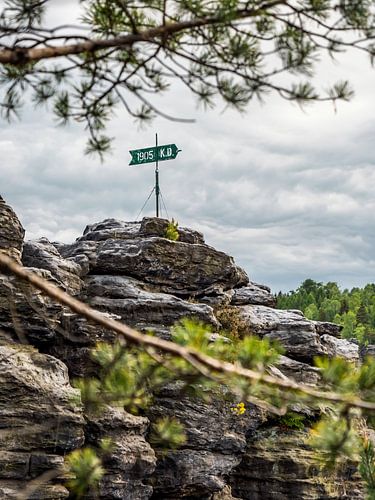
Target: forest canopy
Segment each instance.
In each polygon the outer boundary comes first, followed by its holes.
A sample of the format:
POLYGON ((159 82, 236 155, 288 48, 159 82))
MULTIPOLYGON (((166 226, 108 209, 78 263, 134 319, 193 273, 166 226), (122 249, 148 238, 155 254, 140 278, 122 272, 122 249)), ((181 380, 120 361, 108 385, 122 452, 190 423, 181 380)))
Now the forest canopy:
POLYGON ((354 287, 350 290, 346 289, 342 290, 335 282, 329 282, 324 284, 307 278, 295 291, 291 291, 287 293, 279 293, 277 297, 277 307, 284 309, 298 309, 304 312, 307 318, 320 321, 327 321, 337 323, 343 326, 342 336, 347 339, 356 338, 360 344, 370 344, 375 343, 375 283, 368 284, 363 288, 354 287))

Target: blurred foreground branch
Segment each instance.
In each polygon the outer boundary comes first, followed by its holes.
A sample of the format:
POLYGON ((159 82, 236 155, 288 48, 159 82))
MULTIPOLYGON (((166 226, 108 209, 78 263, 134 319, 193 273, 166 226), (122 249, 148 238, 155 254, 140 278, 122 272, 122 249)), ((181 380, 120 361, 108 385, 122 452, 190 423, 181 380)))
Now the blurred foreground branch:
POLYGON ((352 408, 359 408, 368 412, 375 412, 375 402, 363 400, 351 394, 347 395, 334 392, 318 390, 303 384, 297 383, 289 379, 283 379, 243 367, 239 364, 226 362, 205 354, 191 347, 187 347, 146 334, 141 333, 124 324, 110 318, 69 295, 56 286, 26 269, 4 254, 0 254, 0 268, 29 283, 60 303, 66 306, 79 315, 91 321, 115 332, 130 344, 147 349, 151 349, 183 359, 207 377, 207 370, 214 374, 221 374, 247 380, 253 383, 261 383, 284 391, 286 399, 288 393, 314 400, 344 405, 347 409, 352 408))

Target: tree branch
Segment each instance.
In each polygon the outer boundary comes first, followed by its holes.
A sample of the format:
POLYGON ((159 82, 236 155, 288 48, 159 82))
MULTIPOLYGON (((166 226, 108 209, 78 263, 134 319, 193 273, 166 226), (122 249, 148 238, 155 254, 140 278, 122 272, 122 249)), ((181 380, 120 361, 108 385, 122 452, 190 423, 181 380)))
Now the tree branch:
MULTIPOLYGON (((168 23, 138 33, 134 33, 108 39, 95 39, 62 46, 45 47, 39 48, 18 47, 0 50, 0 63, 4 64, 21 65, 46 59, 64 57, 68 55, 87 53, 94 53, 103 49, 116 47, 119 48, 129 48, 134 44, 138 42, 151 42, 158 38, 164 40, 170 35, 194 28, 207 25, 220 24, 228 21, 219 15, 211 17, 197 18, 187 21, 168 23)), ((236 11, 230 20, 233 21, 257 16, 267 9, 286 4, 286 0, 273 0, 262 5, 254 9, 244 9, 236 11)))
POLYGON ((164 340, 156 337, 141 333, 124 324, 109 318, 102 313, 92 308, 80 301, 72 297, 53 284, 29 271, 4 254, 0 252, 0 268, 26 281, 60 303, 68 307, 77 314, 119 334, 129 343, 144 348, 150 347, 171 355, 179 357, 190 363, 192 358, 195 362, 194 366, 197 367, 197 363, 212 371, 227 375, 241 377, 254 383, 258 382, 278 389, 300 394, 316 400, 324 401, 375 412, 375 402, 365 401, 357 397, 343 395, 338 393, 322 391, 295 382, 289 379, 286 380, 245 368, 239 365, 226 362, 212 357, 200 352, 195 349, 182 346, 173 342, 164 340))

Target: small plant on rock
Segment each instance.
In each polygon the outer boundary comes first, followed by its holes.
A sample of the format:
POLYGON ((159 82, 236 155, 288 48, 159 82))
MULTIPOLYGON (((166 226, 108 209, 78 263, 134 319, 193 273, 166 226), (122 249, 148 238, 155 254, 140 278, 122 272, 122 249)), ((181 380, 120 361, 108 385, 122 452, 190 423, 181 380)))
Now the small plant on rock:
POLYGON ((176 221, 172 218, 172 220, 168 222, 168 225, 165 232, 165 237, 170 240, 172 241, 176 241, 179 239, 178 226, 178 222, 176 221))
POLYGON ((219 307, 215 311, 215 315, 218 320, 221 324, 223 329, 229 337, 236 339, 241 339, 251 334, 248 326, 245 320, 241 316, 239 309, 237 307, 228 305, 219 307))
POLYGON ((285 427, 289 429, 302 430, 305 428, 305 423, 306 417, 303 415, 293 412, 287 412, 286 414, 281 417, 280 416, 279 423, 281 427, 285 427))

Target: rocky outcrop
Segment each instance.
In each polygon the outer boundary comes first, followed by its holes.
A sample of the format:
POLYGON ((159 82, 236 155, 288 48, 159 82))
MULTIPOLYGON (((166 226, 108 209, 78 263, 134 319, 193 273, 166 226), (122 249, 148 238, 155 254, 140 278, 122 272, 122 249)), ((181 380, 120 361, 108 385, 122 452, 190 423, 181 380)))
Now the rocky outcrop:
MULTIPOLYGON (((360 498, 357 477, 333 478, 323 484, 312 453, 304 441, 305 433, 283 428, 278 421, 249 401, 244 415, 236 415, 230 407, 237 399, 226 391, 207 402, 182 395, 178 383, 170 384, 159 391, 151 408, 142 416, 130 415, 120 408, 107 407, 103 413, 84 412, 70 383, 74 378, 95 374, 98 368, 90 356, 90 349, 99 341, 115 342, 116 334, 84 320, 12 276, 0 275, 0 498, 11 498, 38 475, 62 467, 64 453, 86 444, 97 448, 104 437, 111 438, 112 450, 104 459, 106 472, 96 492, 91 492, 86 498, 134 500, 158 499, 227 500, 263 498, 267 500, 337 498, 343 484, 347 486, 348 498, 360 498), (165 416, 174 416, 185 425, 187 442, 177 450, 162 449, 149 438, 150 424, 165 416), (20 344, 28 342, 40 350, 20 344)), ((24 265, 108 315, 145 332, 151 330, 163 338, 169 338, 172 324, 187 316, 197 319, 211 326, 211 341, 221 338, 219 318, 237 326, 242 335, 254 334, 280 342, 286 350, 271 373, 313 386, 320 384, 320 371, 311 364, 315 355, 341 356, 358 363, 358 346, 340 338, 340 327, 329 323, 310 321, 298 311, 282 311, 274 308, 275 299, 268 287, 249 281, 245 272, 236 265, 231 257, 205 244, 202 234, 186 228, 178 228, 179 241, 169 241, 165 236, 168 220, 145 217, 142 222, 124 222, 111 219, 88 226, 81 237, 71 244, 50 243, 46 238, 23 244, 23 229, 13 211, 0 199, 0 249, 17 259, 22 255, 24 265)), ((44 485, 34 498, 58 499, 67 497, 61 473, 44 485)), ((296 406, 293 410, 309 417, 314 415, 309 409, 296 406)))
POLYGON ((20 263, 23 241, 25 232, 17 216, 11 207, 7 205, 2 197, 0 195, 0 251, 10 256, 20 263))
POLYGON ((171 241, 159 235, 158 224, 149 219, 141 223, 124 223, 110 219, 86 228, 84 236, 71 245, 54 244, 63 257, 71 259, 80 264, 85 263, 90 274, 121 275, 135 278, 151 285, 155 291, 187 297, 226 290, 248 284, 248 278, 245 272, 236 265, 231 257, 205 244, 199 234, 192 231, 184 230, 179 241, 171 241))
POLYGON ((62 484, 64 459, 65 453, 82 446, 84 441, 84 423, 79 391, 70 387, 67 368, 62 362, 53 357, 38 353, 33 347, 13 344, 11 345, 0 345, 0 499, 14 499, 21 489, 27 489, 33 480, 47 471, 56 470, 56 474, 52 475, 52 481, 40 484, 33 495, 27 498, 54 499, 67 498, 68 492, 62 484))

